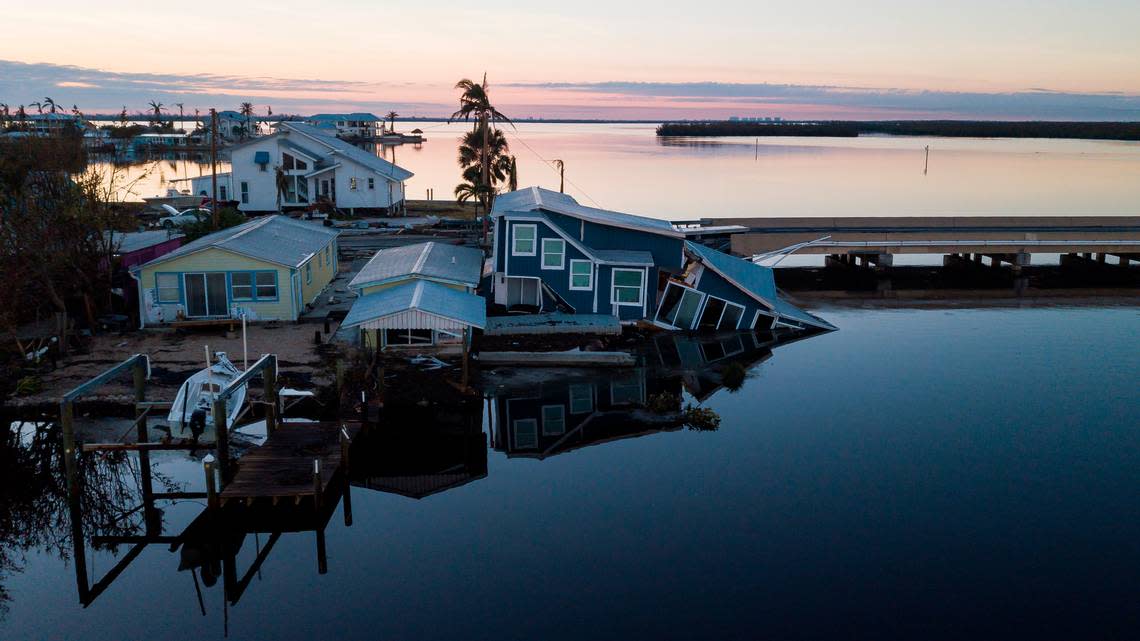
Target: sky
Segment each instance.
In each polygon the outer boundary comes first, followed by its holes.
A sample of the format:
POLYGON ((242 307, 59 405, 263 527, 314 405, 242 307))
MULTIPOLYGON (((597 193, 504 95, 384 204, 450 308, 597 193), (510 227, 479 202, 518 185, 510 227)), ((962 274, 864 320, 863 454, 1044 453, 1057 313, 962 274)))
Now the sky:
POLYGON ((188 4, 57 0, 47 3, 12 3, 0 16, 0 101, 13 108, 49 97, 87 113, 143 110, 148 100, 183 104, 185 109, 234 108, 245 100, 278 113, 361 110, 441 117, 455 110, 457 79, 488 74, 494 102, 510 116, 661 119, 772 116, 787 118, 943 118, 1140 120, 1140 2, 1115 0, 1076 2, 1054 0, 923 2, 813 0, 809 2, 581 0, 572 4, 486 0, 475 4, 426 0, 416 3, 365 0, 198 2, 188 4))

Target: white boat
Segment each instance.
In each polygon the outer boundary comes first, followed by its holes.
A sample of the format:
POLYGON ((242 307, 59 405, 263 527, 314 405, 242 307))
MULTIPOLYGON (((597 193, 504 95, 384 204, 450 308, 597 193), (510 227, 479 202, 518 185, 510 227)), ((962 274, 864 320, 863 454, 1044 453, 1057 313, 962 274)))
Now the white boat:
POLYGON ((161 207, 164 203, 180 210, 196 206, 201 202, 201 198, 195 195, 188 190, 181 190, 174 188, 167 188, 164 195, 158 195, 150 197, 144 197, 143 199, 151 209, 161 211, 161 207))
MULTIPOLYGON (((189 377, 180 388, 168 415, 168 421, 173 435, 175 429, 190 427, 195 436, 199 435, 204 428, 214 424, 212 413, 214 398, 243 372, 230 362, 224 352, 216 352, 214 356, 215 362, 189 377)), ((246 393, 246 385, 242 384, 226 401, 227 425, 232 427, 243 407, 246 393)))

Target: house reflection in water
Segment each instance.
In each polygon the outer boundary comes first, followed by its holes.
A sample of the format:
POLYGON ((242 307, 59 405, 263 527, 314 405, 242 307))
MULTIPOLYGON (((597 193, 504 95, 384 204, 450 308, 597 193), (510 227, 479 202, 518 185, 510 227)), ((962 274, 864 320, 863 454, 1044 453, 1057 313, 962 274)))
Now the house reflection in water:
POLYGON ((660 334, 639 349, 641 368, 598 370, 523 369, 503 370, 487 375, 491 397, 490 419, 493 447, 511 457, 543 458, 587 446, 681 428, 681 423, 673 413, 658 414, 645 408, 666 395, 679 399, 682 389, 701 403, 722 387, 739 388, 745 371, 771 357, 773 347, 812 335, 808 333, 732 332, 689 335, 675 332, 660 334), (728 372, 735 363, 741 379, 734 381, 728 372))

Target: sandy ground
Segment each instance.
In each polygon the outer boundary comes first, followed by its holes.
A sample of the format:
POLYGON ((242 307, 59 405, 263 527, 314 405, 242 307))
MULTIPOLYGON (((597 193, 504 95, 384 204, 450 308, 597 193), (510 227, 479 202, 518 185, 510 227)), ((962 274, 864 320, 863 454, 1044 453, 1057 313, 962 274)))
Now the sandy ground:
MULTIPOLYGON (((190 374, 205 367, 205 345, 213 352, 224 351, 238 367, 242 367, 242 340, 239 331, 234 338, 226 338, 220 330, 205 331, 143 331, 122 335, 102 335, 95 338, 89 353, 72 356, 59 362, 57 369, 41 375, 42 390, 36 395, 10 399, 13 406, 39 406, 57 403, 63 394, 101 372, 138 353, 147 354, 150 358, 152 375, 147 387, 147 400, 172 401, 179 386, 190 374)), ((261 354, 274 353, 278 356, 279 385, 310 389, 331 383, 330 375, 321 355, 313 343, 314 332, 322 329, 319 324, 250 325, 247 333, 249 362, 254 362, 261 354)), ((130 378, 128 374, 120 380, 100 388, 85 400, 129 402, 133 398, 130 378)))

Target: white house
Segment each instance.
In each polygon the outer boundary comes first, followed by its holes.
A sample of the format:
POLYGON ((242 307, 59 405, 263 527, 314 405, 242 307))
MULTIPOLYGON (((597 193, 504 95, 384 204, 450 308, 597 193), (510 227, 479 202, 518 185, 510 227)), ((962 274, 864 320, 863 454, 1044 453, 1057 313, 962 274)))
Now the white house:
MULTIPOLYGON (((293 208, 307 208, 319 202, 327 202, 340 209, 354 214, 357 210, 390 212, 400 207, 405 197, 405 181, 412 176, 411 172, 310 125, 296 122, 280 122, 276 133, 239 144, 231 148, 231 172, 224 180, 230 189, 230 198, 239 202, 239 209, 245 212, 265 212, 293 208), (276 171, 280 168, 284 175, 285 183, 279 193, 276 171)), ((219 185, 224 182, 219 174, 219 185)))
POLYGON ((315 114, 306 121, 312 125, 342 138, 375 138, 378 134, 378 129, 382 129, 379 118, 372 113, 358 112, 354 113, 334 114, 315 114))
MULTIPOLYGON (((219 140, 231 141, 240 139, 243 131, 247 126, 247 117, 236 111, 228 110, 217 112, 219 140)), ((251 130, 248 135, 253 136, 257 135, 257 118, 252 116, 248 120, 248 126, 251 130)), ((211 118, 208 112, 203 119, 202 129, 209 133, 211 125, 211 118)))

